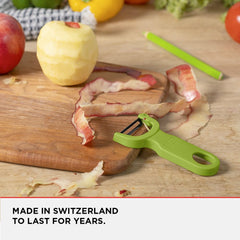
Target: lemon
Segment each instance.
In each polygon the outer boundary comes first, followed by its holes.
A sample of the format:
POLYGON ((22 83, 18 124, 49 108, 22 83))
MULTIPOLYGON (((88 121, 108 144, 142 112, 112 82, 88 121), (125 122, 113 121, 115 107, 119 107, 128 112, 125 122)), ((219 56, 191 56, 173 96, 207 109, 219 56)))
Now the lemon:
POLYGON ((98 22, 103 22, 108 20, 115 16, 122 8, 124 4, 124 0, 77 0, 68 0, 70 6, 73 11, 81 11, 85 8, 89 6, 90 7, 90 11, 94 14, 97 21, 98 22))

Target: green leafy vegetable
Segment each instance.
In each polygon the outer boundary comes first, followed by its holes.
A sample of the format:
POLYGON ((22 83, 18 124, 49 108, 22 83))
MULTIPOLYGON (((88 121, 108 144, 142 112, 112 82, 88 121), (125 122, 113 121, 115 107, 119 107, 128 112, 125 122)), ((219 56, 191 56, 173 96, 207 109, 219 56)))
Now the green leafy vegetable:
POLYGON ((225 7, 229 8, 230 7, 237 2, 239 2, 240 0, 223 0, 224 4, 225 7))
POLYGON ((156 9, 161 9, 165 8, 177 18, 181 18, 185 12, 189 12, 196 9, 205 7, 213 0, 155 0, 155 5, 156 9))
MULTIPOLYGON (((238 2, 240 2, 240 0, 223 0, 224 4, 225 7, 228 8, 229 8, 233 5, 238 2)), ((225 22, 226 14, 227 16, 227 11, 223 14, 222 14, 221 18, 222 22, 225 22)))
MULTIPOLYGON (((205 7, 214 0, 155 0, 155 8, 158 9, 166 9, 171 13, 177 18, 181 18, 184 14, 184 13, 192 11, 197 9, 201 9, 205 7)), ((240 0, 220 0, 219 2, 223 3, 226 8, 228 8, 230 7, 237 2, 240 2, 240 0)))

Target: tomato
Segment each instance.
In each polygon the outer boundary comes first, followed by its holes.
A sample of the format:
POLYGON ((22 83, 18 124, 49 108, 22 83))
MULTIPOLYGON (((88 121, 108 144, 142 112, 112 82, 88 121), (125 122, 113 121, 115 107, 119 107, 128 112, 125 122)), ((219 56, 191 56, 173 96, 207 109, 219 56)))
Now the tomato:
POLYGON ((125 3, 130 4, 134 4, 135 5, 140 4, 144 4, 148 2, 150 0, 125 0, 125 3))
POLYGON ((240 43, 240 2, 238 2, 235 4, 228 10, 227 15, 225 21, 225 27, 228 33, 231 37, 234 40, 239 43, 240 43))

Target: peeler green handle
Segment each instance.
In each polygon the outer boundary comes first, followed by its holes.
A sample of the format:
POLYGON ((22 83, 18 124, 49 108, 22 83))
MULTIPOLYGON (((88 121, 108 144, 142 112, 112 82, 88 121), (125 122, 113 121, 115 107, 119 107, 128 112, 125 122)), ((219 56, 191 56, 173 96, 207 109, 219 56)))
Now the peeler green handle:
POLYGON ((133 136, 118 132, 114 134, 113 140, 127 147, 134 148, 149 148, 153 150, 160 156, 196 174, 204 176, 208 176, 215 175, 219 168, 220 162, 218 158, 214 155, 200 148, 177 137, 166 133, 160 130, 158 121, 151 117, 146 114, 139 114, 138 118, 145 125, 149 128, 148 132, 139 136, 133 136), (194 158, 199 157, 209 164, 203 164, 196 161, 194 158))

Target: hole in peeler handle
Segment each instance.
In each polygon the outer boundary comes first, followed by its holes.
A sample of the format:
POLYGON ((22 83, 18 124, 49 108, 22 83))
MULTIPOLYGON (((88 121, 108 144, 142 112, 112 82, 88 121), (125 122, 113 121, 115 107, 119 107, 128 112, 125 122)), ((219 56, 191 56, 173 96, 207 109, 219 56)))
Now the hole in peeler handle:
POLYGON ((204 165, 208 165, 212 163, 205 159, 206 156, 204 154, 198 153, 194 153, 193 156, 192 156, 194 160, 198 163, 204 165))

